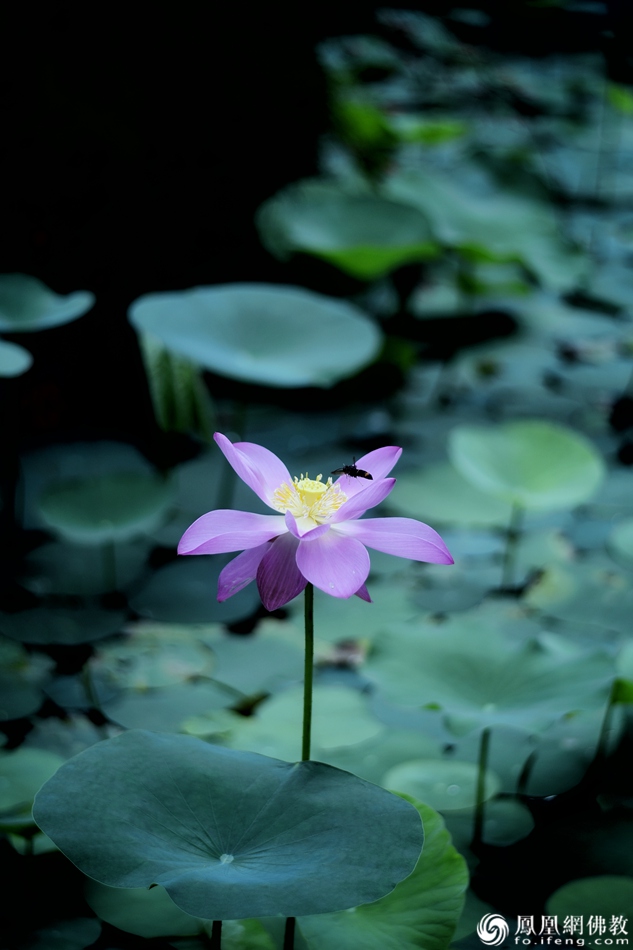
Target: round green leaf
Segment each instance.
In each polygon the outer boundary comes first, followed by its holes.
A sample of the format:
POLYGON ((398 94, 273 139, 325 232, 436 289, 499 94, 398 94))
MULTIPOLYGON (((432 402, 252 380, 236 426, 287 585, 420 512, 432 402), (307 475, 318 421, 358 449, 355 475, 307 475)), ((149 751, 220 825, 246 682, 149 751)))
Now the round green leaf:
POLYGON ((30 810, 31 803, 37 791, 56 771, 65 761, 57 754, 42 750, 21 747, 10 752, 0 751, 0 812, 30 810))
POLYGON ((200 287, 181 292, 148 294, 135 301, 129 310, 130 320, 137 331, 155 336, 169 349, 216 373, 243 381, 277 387, 330 386, 339 380, 354 374, 375 358, 381 346, 381 333, 361 310, 351 304, 296 287, 270 284, 232 284, 215 287, 200 287))
POLYGON ((234 596, 221 603, 217 601, 218 578, 222 569, 234 554, 195 557, 184 557, 153 572, 148 581, 130 597, 130 605, 140 615, 164 623, 204 624, 211 622, 231 623, 245 618, 253 613, 261 602, 255 583, 251 584, 234 596))
POLYGON ((503 500, 528 509, 551 510, 570 508, 588 500, 598 487, 604 475, 605 467, 602 459, 589 441, 572 430, 553 423, 536 420, 522 420, 493 427, 471 426, 458 426, 449 433, 449 452, 453 463, 463 476, 480 489, 503 500))
POLYGON ((71 645, 89 642, 103 638, 119 631, 126 618, 126 613, 122 611, 107 611, 94 608, 75 609, 58 607, 39 607, 17 613, 0 615, 0 632, 18 641, 34 644, 56 644, 71 645))
POLYGON ((33 362, 30 352, 23 347, 0 339, 0 377, 13 377, 21 375, 29 369, 33 362))
POLYGON ((139 690, 127 689, 113 698, 100 703, 104 712, 112 721, 129 729, 142 728, 150 728, 168 732, 177 732, 189 717, 203 715, 212 711, 225 708, 235 702, 236 695, 217 683, 201 682, 157 688, 139 690))
POLYGON ((613 661, 603 652, 587 653, 554 636, 531 638, 522 643, 512 639, 506 629, 518 631, 524 623, 530 629, 532 625, 519 617, 504 619, 501 606, 493 603, 491 608, 458 615, 442 624, 425 623, 390 625, 365 667, 366 674, 384 688, 388 696, 397 702, 420 705, 441 710, 450 728, 458 735, 488 725, 506 724, 532 731, 540 731, 565 714, 583 709, 604 708, 614 676, 613 661), (501 613, 496 622, 494 606, 501 613))
POLYGON ((360 950, 446 950, 460 916, 468 883, 468 874, 465 862, 455 849, 439 815, 426 805, 406 795, 401 795, 417 808, 424 825, 425 839, 423 852, 412 874, 385 897, 371 904, 364 905, 347 912, 300 918, 298 924, 310 950, 360 950))
POLYGON ((188 914, 209 919, 235 919, 258 916, 293 916, 325 913, 380 899, 415 868, 423 839, 419 815, 410 804, 350 774, 316 762, 289 763, 210 745, 191 737, 132 731, 94 746, 69 761, 38 793, 33 809, 36 822, 87 876, 115 887, 137 887, 162 884, 174 902, 188 914))
POLYGON ((426 522, 458 524, 462 526, 507 526, 510 517, 511 507, 507 500, 491 496, 459 472, 452 464, 444 462, 430 465, 419 471, 411 470, 398 477, 397 490, 389 499, 389 504, 398 514, 419 519, 426 522))
POLYGON ((435 256, 438 248, 425 217, 417 208, 372 194, 351 194, 330 183, 308 181, 289 186, 264 204, 258 212, 257 221, 263 244, 274 253, 283 258, 296 251, 313 254, 329 261, 342 270, 360 279, 373 280, 406 263, 435 256))
POLYGON ((625 942, 633 907, 633 878, 616 875, 604 875, 573 880, 564 885, 548 898, 546 908, 548 914, 556 914, 561 921, 568 917, 575 917, 578 922, 585 925, 575 930, 575 936, 584 936, 587 946, 603 946, 610 938, 615 946, 619 935, 625 942), (592 935, 587 928, 591 917, 595 920, 603 918, 607 929, 615 917, 625 928, 616 934, 609 930, 601 934, 597 929, 592 935))
POLYGON ((87 878, 85 885, 85 899, 100 919, 126 932, 147 938, 181 935, 194 935, 203 932, 203 922, 197 918, 185 913, 176 906, 163 887, 117 888, 104 885, 87 878))
MULTIPOLYGON (((419 759, 401 763, 388 771, 383 777, 381 784, 392 789, 405 792, 426 801, 434 808, 440 811, 460 811, 465 809, 472 810, 475 806, 478 775, 478 768, 473 763, 441 759, 419 759)), ((493 772, 487 769, 485 779, 484 800, 491 798, 499 792, 501 783, 493 772)))
POLYGON ((132 472, 65 480, 50 485, 40 498, 40 512, 47 523, 64 537, 73 542, 97 544, 128 539, 147 532, 159 524, 172 497, 171 484, 160 476, 132 472))
POLYGON ((64 296, 56 294, 35 277, 22 274, 1 274, 0 279, 0 331, 11 332, 31 332, 71 322, 84 314, 93 307, 96 297, 89 291, 78 291, 64 296))

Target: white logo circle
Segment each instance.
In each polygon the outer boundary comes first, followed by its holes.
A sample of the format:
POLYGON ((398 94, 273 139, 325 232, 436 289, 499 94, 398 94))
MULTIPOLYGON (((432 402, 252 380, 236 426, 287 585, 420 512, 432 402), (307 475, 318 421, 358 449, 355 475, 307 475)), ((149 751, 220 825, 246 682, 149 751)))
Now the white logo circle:
POLYGON ((498 914, 486 914, 480 921, 477 926, 477 933, 481 941, 488 946, 499 946, 507 938, 509 931, 509 927, 504 917, 498 914))

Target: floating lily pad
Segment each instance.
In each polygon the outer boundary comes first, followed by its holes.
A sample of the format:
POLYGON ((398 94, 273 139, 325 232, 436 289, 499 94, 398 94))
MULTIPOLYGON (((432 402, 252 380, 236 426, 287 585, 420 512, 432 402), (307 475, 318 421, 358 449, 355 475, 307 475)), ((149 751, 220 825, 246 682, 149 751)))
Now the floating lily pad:
POLYGON ((40 607, 14 613, 0 615, 0 633, 22 642, 34 644, 54 644, 71 645, 89 642, 103 638, 119 631, 126 618, 126 613, 122 611, 110 611, 94 608, 83 608, 40 607))
POLYGON ((270 284, 233 284, 214 287, 201 287, 182 292, 148 294, 135 301, 130 308, 130 320, 137 331, 155 336, 169 349, 212 371, 235 379, 277 387, 330 386, 341 379, 352 375, 376 358, 381 345, 381 333, 359 308, 348 303, 296 287, 270 284))
MULTIPOLYGON (((419 759, 403 762, 389 770, 383 777, 381 784, 391 789, 404 792, 426 801, 432 807, 440 811, 451 811, 472 810, 476 803, 478 767, 471 763, 437 758, 435 759, 419 759)), ((500 790, 500 779, 491 771, 487 769, 484 787, 484 801, 494 797, 500 790)))
POLYGON ((33 359, 29 351, 19 345, 9 342, 0 339, 0 377, 15 377, 20 375, 27 371, 33 363, 33 359))
POLYGON ((456 616, 441 624, 394 624, 377 645, 365 668, 366 675, 379 684, 394 701, 442 710, 450 729, 458 735, 487 725, 504 724, 538 732, 567 713, 583 709, 605 708, 614 674, 613 661, 603 652, 587 653, 552 635, 516 642, 499 623, 492 627, 489 612, 474 611, 456 616))
POLYGON ((355 776, 316 762, 290 763, 212 746, 194 738, 133 731, 90 748, 65 764, 37 795, 33 813, 38 824, 86 875, 114 887, 141 887, 161 883, 178 906, 187 913, 208 919, 239 919, 244 917, 321 914, 380 899, 416 867, 423 839, 419 814, 410 804, 355 776))
POLYGON ((40 511, 45 521, 65 538, 76 543, 93 544, 126 540, 148 532, 161 522, 172 499, 172 485, 160 476, 131 472, 66 480, 49 485, 40 499, 40 511))
MULTIPOLYGON (((313 757, 320 759, 330 751, 363 742, 379 735, 384 731, 384 726, 373 714, 368 706, 367 697, 356 690, 341 686, 316 684, 313 690, 313 722, 312 727, 313 757)), ((258 708, 257 715, 248 717, 236 717, 235 727, 226 742, 233 748, 260 752, 293 760, 299 758, 301 750, 301 731, 303 696, 303 686, 295 686, 271 697, 258 708)))
POLYGON ((56 771, 65 761, 55 753, 37 749, 19 748, 9 752, 0 751, 0 812, 30 812, 31 803, 37 791, 56 771))
MULTIPOLYGON (((484 821, 482 839, 486 844, 505 848, 528 836, 534 827, 534 821, 529 810, 525 805, 513 798, 497 798, 487 802, 484 811, 484 821)), ((447 826, 455 846, 461 853, 466 853, 473 838, 473 813, 448 812, 445 817, 447 826)))
POLYGON ((572 430, 562 426, 536 420, 522 420, 493 427, 459 426, 450 431, 449 438, 449 450, 452 462, 462 475, 478 488, 502 500, 528 509, 551 510, 570 508, 588 500, 595 492, 604 476, 605 467, 601 457, 589 441, 572 430))
POLYGON ((340 950, 384 950, 389 947, 405 950, 444 950, 448 945, 462 910, 468 877, 465 861, 456 851, 440 817, 429 807, 409 796, 401 795, 418 809, 425 828, 424 850, 413 873, 387 896, 374 903, 357 907, 347 913, 325 914, 299 919, 298 925, 311 950, 330 950, 333 946, 340 950))
POLYGON ((36 549, 27 557, 28 573, 24 580, 25 586, 40 596, 52 594, 77 595, 87 597, 108 592, 116 585, 119 589, 123 589, 135 580, 144 568, 151 545, 144 537, 124 544, 118 543, 106 552, 102 545, 86 544, 76 544, 69 541, 51 542, 36 549))
POLYGON ((360 279, 373 280, 404 264, 436 256, 438 248, 425 216, 416 208, 372 194, 352 194, 329 182, 305 181, 288 187, 265 203, 258 212, 257 223, 263 244, 282 259, 297 251, 313 254, 331 262, 342 270, 360 279))
POLYGON ((218 577, 224 566, 234 555, 214 555, 180 559, 154 572, 149 580, 130 598, 130 605, 139 615, 164 623, 208 623, 213 622, 232 623, 250 616, 261 603, 255 583, 245 588, 236 595, 221 603, 217 599, 218 577))
POLYGON ((80 317, 93 307, 96 298, 90 291, 79 291, 66 295, 57 295, 37 278, 22 274, 1 274, 0 279, 0 331, 9 332, 31 332, 68 323, 80 317))
POLYGON ((628 920, 633 909, 633 877, 606 874, 601 876, 587 877, 569 881, 548 898, 546 905, 547 913, 554 914, 561 920, 571 918, 580 925, 573 931, 577 937, 582 937, 588 947, 604 946, 607 939, 616 944, 618 935, 625 940, 628 932, 628 920), (588 926, 589 921, 602 921, 608 926, 614 921, 619 921, 624 928, 616 932, 609 930, 605 933, 600 932, 599 928, 592 933, 588 926))
POLYGON ((507 500, 492 496, 465 477, 451 463, 436 463, 417 471, 407 471, 398 477, 397 490, 389 499, 389 505, 399 514, 436 523, 458 524, 462 526, 480 525, 485 526, 507 526, 510 517, 511 505, 507 500))
POLYGON ((114 722, 129 729, 150 728, 166 732, 178 732, 184 721, 192 716, 203 715, 208 712, 225 708, 233 704, 238 698, 235 693, 217 684, 202 681, 198 683, 190 683, 159 688, 140 690, 128 689, 103 702, 102 707, 104 713, 114 722))
POLYGON ((219 630, 204 637, 204 641, 212 650, 217 662, 214 678, 247 695, 273 691, 284 683, 301 680, 303 676, 304 654, 303 638, 300 632, 288 624, 272 620, 263 620, 251 636, 235 636, 219 630))

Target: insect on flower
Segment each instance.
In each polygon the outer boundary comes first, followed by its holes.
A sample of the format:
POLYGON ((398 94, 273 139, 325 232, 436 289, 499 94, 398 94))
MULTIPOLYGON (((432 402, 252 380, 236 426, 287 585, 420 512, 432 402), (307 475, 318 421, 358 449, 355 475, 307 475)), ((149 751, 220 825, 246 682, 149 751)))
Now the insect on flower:
POLYGON ((453 559, 440 535, 428 525, 407 517, 363 518, 366 512, 383 501, 392 490, 396 480, 387 476, 403 452, 398 446, 387 446, 374 450, 343 469, 340 479, 309 478, 308 474, 292 477, 284 463, 266 447, 250 442, 233 443, 221 433, 214 434, 215 441, 237 474, 275 514, 265 515, 245 511, 221 509, 204 514, 189 527, 179 542, 178 553, 185 555, 242 552, 223 568, 218 581, 218 601, 225 601, 256 579, 263 605, 273 612, 300 594, 308 583, 337 598, 356 596, 371 601, 365 582, 371 569, 367 547, 404 558, 440 564, 453 564, 453 559))
POLYGON ((367 471, 360 469, 356 466, 356 460, 354 457, 352 465, 345 465, 331 472, 331 474, 338 475, 346 475, 354 478, 361 477, 366 479, 373 480, 373 476, 367 471))

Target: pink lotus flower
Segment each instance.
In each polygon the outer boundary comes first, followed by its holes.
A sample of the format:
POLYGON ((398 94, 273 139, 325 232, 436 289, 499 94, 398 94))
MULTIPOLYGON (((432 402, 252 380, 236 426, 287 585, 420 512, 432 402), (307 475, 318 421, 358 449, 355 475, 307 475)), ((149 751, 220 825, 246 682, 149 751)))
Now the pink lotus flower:
POLYGON ((360 520, 364 513, 384 500, 394 487, 396 479, 386 477, 401 456, 402 448, 389 446, 372 451, 357 461, 357 468, 371 474, 371 479, 344 474, 333 483, 331 478, 291 477, 284 463, 265 447, 249 442, 231 443, 222 433, 216 433, 214 439, 237 474, 277 515, 265 515, 236 510, 216 510, 199 517, 185 532, 178 546, 178 554, 210 554, 243 551, 221 571, 218 584, 218 601, 224 601, 241 590, 255 578, 264 607, 271 611, 283 606, 302 592, 308 582, 334 597, 347 598, 355 594, 366 601, 371 600, 365 584, 371 566, 366 547, 405 558, 435 563, 452 564, 453 559, 439 534, 427 525, 409 518, 372 518, 360 520))

